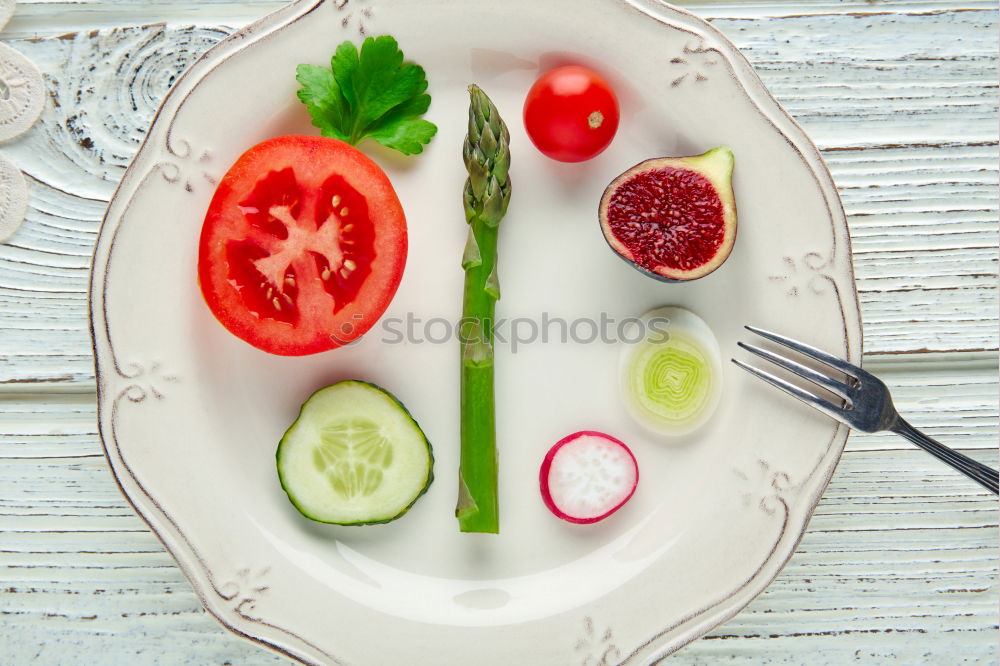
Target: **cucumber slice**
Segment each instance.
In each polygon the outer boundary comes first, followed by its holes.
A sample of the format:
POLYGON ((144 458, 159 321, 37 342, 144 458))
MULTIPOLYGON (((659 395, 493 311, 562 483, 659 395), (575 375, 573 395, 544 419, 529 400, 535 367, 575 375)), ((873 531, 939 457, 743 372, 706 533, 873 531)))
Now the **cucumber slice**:
POLYGON ((377 386, 359 380, 348 380, 320 389, 305 401, 297 418, 280 441, 276 455, 279 479, 292 504, 306 517, 320 522, 344 525, 360 525, 389 522, 403 515, 427 489, 433 479, 433 455, 431 446, 419 426, 401 403, 394 396, 377 386))

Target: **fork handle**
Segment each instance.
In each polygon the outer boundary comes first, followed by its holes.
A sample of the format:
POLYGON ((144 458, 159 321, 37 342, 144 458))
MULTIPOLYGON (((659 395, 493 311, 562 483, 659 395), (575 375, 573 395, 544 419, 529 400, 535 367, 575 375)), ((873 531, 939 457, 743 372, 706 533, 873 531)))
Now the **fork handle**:
POLYGON ((995 494, 998 494, 998 482, 1000 475, 997 471, 942 444, 919 431, 902 418, 900 416, 890 430, 904 437, 922 449, 961 472, 995 494))

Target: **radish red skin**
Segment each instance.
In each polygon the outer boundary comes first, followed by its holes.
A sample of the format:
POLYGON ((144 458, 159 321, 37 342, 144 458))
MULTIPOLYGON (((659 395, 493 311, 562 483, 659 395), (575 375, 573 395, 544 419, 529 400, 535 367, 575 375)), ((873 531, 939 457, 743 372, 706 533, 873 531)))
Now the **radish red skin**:
POLYGON ((577 524, 591 524, 601 521, 616 512, 629 501, 634 493, 639 481, 639 473, 637 461, 628 446, 616 438, 598 431, 580 431, 565 437, 557 442, 548 452, 542 462, 539 475, 540 490, 543 501, 549 510, 560 519, 577 524), (617 445, 628 454, 633 466, 635 475, 631 488, 626 496, 612 508, 600 515, 593 517, 578 517, 567 514, 559 508, 553 500, 549 486, 549 477, 554 458, 561 448, 581 437, 595 437, 607 440, 617 445))

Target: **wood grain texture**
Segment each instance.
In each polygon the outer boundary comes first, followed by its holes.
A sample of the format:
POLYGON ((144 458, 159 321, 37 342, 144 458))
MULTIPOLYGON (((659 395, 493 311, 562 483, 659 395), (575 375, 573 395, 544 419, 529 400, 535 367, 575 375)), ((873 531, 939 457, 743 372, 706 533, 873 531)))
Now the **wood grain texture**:
MULTIPOLYGON (((51 99, 37 128, 0 149, 29 176, 30 206, 25 225, 0 254, 0 664, 267 664, 287 662, 223 630, 204 610, 173 561, 123 499, 107 467, 96 432, 86 293, 93 244, 107 202, 169 86, 190 62, 236 27, 281 5, 276 1, 89 0, 78 2, 22 2, 3 39, 33 59, 44 72, 51 99)), ((890 383, 899 408, 916 426, 988 463, 997 465, 997 15, 995 2, 824 0, 699 1, 682 4, 710 20, 740 47, 782 104, 798 119, 823 152, 848 211, 865 331, 866 364, 890 383)), ((974 485, 892 435, 854 435, 795 555, 773 584, 743 612, 669 661, 681 664, 846 664, 996 664, 998 504, 974 485)))
MULTIPOLYGON (((761 4, 755 17, 743 7, 736 18, 716 14, 727 6, 697 5, 744 51, 776 96, 803 125, 823 151, 840 191, 849 217, 868 353, 889 353, 997 349, 997 179, 995 47, 996 13, 986 8, 947 12, 937 3, 915 3, 916 11, 827 12, 829 3, 820 3, 819 13, 769 14, 761 4)), ((156 107, 180 72, 197 56, 232 30, 222 25, 142 25, 9 40, 43 68, 52 97, 37 128, 3 150, 30 178, 30 209, 23 230, 0 249, 0 385, 25 382, 93 384, 89 337, 85 326, 88 267, 101 216, 114 187, 139 144, 156 107)), ((144 17, 142 5, 112 5, 119 19, 144 17)))
MULTIPOLYGON (((769 589, 740 614, 670 660, 679 663, 848 663, 951 664, 950 656, 960 649, 964 663, 993 663, 997 621, 997 507, 995 499, 898 438, 855 434, 796 554, 769 589)), ((43 394, 2 397, 5 426, 0 443, 0 639, 3 663, 67 663, 67 655, 102 653, 108 663, 221 663, 260 664, 284 661, 223 631, 203 610, 178 569, 122 497, 107 468, 96 433, 93 396, 82 392, 56 401, 43 394)), ((915 369, 898 359, 886 359, 877 369, 893 388, 900 409, 926 430, 978 458, 996 465, 997 383, 994 364, 979 359, 928 371, 915 369)))
POLYGON ((171 28, 155 25, 73 33, 54 37, 9 42, 37 63, 44 73, 51 98, 38 125, 24 137, 5 147, 5 153, 28 175, 30 186, 30 203, 25 225, 7 244, 0 246, 0 349, 0 384, 44 383, 93 385, 93 366, 87 322, 87 294, 90 263, 97 232, 109 198, 141 141, 158 104, 185 67, 230 31, 223 28, 171 28))

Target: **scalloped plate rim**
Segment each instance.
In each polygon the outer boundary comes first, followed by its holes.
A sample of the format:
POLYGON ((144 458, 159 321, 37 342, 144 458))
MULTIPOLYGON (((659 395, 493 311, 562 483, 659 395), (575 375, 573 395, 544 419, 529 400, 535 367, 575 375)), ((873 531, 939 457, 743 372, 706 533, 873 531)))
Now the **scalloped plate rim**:
MULTIPOLYGON (((162 148, 152 145, 159 140, 170 151, 170 122, 186 95, 217 65, 238 54, 247 45, 279 31, 333 0, 296 0, 234 32, 206 51, 180 76, 156 112, 147 135, 114 192, 102 222, 94 253, 88 300, 98 394, 98 430, 112 474, 123 495, 166 548, 191 583, 203 606, 227 629, 262 646, 307 663, 342 663, 335 657, 291 631, 243 615, 226 602, 207 565, 181 529, 131 473, 122 456, 113 429, 114 398, 107 393, 111 374, 127 377, 119 366, 110 342, 105 296, 112 248, 123 217, 149 170, 151 155, 162 148)), ((849 360, 860 363, 862 346, 861 318, 850 252, 850 237, 843 209, 831 176, 815 145, 764 85, 745 57, 719 30, 691 12, 657 0, 620 0, 653 20, 696 35, 709 33, 724 50, 719 51, 732 67, 741 90, 782 137, 791 144, 820 187, 834 224, 834 247, 829 262, 844 322, 844 338, 849 360), (839 252, 846 252, 846 271, 837 273, 836 259, 839 252)), ((734 616, 767 587, 794 552, 843 452, 849 430, 838 424, 824 457, 803 484, 808 494, 797 510, 805 516, 798 531, 788 531, 788 517, 771 555, 743 586, 718 602, 707 605, 639 646, 621 663, 634 663, 639 657, 659 661, 734 616)))

